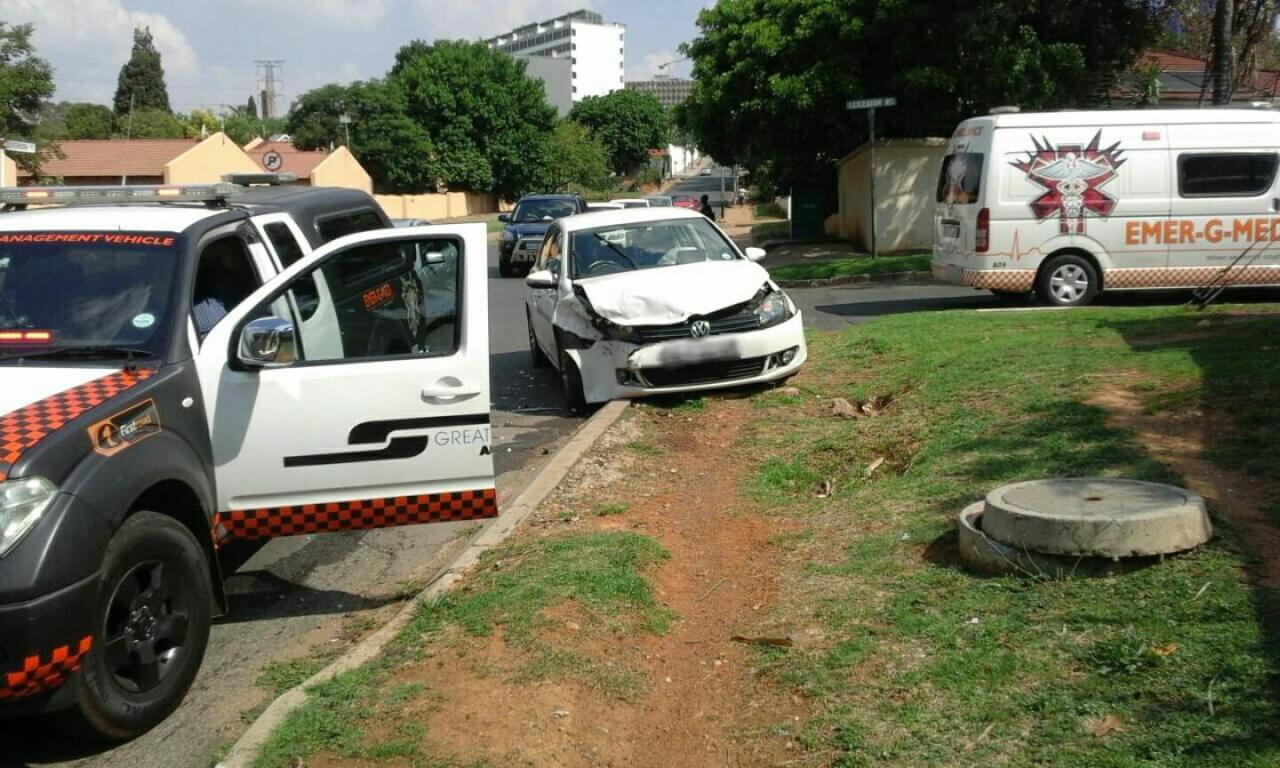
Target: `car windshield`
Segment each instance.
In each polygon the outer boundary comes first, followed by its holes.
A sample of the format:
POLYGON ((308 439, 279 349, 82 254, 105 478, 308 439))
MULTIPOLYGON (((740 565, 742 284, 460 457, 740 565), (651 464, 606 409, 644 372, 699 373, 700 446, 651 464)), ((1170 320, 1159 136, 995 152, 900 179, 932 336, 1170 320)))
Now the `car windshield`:
POLYGON ((531 223, 560 218, 572 215, 576 212, 576 205, 570 200, 543 199, 545 200, 526 200, 519 203, 512 218, 515 223, 531 223))
POLYGON ((49 354, 59 350, 114 349, 126 348, 157 355, 163 352, 171 312, 178 261, 176 237, 161 233, 0 233, 0 357, 6 358, 33 351, 49 354))
POLYGON ((570 252, 575 278, 587 278, 623 272, 710 261, 729 261, 739 258, 736 250, 706 218, 699 217, 618 225, 574 232, 570 235, 570 252))

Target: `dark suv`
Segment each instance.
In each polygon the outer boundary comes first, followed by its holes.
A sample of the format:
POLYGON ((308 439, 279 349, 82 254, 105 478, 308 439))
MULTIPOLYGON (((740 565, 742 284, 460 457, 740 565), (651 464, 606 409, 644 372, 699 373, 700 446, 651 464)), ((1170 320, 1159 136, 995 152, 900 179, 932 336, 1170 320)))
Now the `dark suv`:
POLYGON ((511 214, 500 214, 499 220, 506 225, 501 233, 499 263, 499 274, 504 277, 514 277, 518 264, 526 274, 535 260, 548 226, 556 219, 587 212, 588 208, 586 201, 580 196, 572 194, 528 195, 520 199, 511 214))

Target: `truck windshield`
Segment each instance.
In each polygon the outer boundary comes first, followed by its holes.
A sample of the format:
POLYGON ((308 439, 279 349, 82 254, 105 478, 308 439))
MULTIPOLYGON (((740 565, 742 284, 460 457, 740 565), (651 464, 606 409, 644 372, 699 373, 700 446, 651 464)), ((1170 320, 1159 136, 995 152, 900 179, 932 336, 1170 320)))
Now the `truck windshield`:
POLYGON ((83 355, 100 349, 106 355, 118 350, 157 355, 164 351, 178 265, 175 236, 166 234, 142 233, 0 233, 0 358, 9 359, 28 353, 46 355, 64 350, 83 355))
POLYGON ((548 219, 556 219, 572 215, 576 212, 576 207, 573 201, 553 199, 540 199, 538 200, 526 200, 519 203, 512 217, 513 221, 517 223, 531 223, 538 222, 548 219))
POLYGON ((587 278, 622 272, 710 261, 730 261, 738 258, 736 250, 705 217, 698 217, 620 225, 574 232, 570 237, 573 277, 587 278))

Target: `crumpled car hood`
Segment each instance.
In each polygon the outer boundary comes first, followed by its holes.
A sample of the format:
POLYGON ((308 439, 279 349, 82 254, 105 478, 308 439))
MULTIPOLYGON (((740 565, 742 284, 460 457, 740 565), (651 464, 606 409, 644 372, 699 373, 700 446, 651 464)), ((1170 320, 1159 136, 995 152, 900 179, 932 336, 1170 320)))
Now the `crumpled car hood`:
POLYGON ((580 280, 575 283, 585 294, 596 314, 618 325, 627 326, 666 325, 684 322, 693 316, 707 315, 751 300, 769 279, 767 271, 754 262, 737 259, 732 261, 697 263, 641 270, 580 280))

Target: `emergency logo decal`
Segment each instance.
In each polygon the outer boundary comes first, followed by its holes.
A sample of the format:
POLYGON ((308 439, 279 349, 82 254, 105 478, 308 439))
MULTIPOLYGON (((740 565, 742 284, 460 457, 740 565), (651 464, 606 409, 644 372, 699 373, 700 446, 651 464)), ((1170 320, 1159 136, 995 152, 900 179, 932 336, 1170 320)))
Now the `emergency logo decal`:
POLYGON ((54 650, 46 662, 41 654, 24 658, 22 668, 16 671, 0 674, 0 700, 25 698, 59 686, 63 683, 70 674, 77 670, 84 655, 89 651, 92 644, 92 636, 84 636, 76 646, 62 646, 54 650))
POLYGON ((88 428, 88 433, 96 452, 104 456, 112 456, 140 441, 161 431, 159 412, 154 400, 146 400, 88 428))
POLYGON ((154 371, 144 369, 129 371, 119 371, 70 389, 23 407, 0 417, 0 481, 6 479, 8 473, 25 452, 49 435, 93 408, 150 377, 154 371))
POLYGON ((230 539, 247 540, 329 532, 362 530, 418 524, 492 518, 498 515, 495 489, 367 500, 297 505, 285 507, 221 512, 214 517, 213 539, 218 545, 230 539))
POLYGON ((1087 146, 1063 144, 1056 147, 1046 138, 1043 143, 1031 136, 1035 147, 1026 160, 1011 164, 1028 175, 1028 180, 1045 189, 1045 193, 1029 204, 1038 222, 1058 214, 1061 234, 1084 233, 1086 215, 1091 214, 1104 218, 1110 217, 1118 201, 1101 188, 1118 176, 1117 170, 1125 163, 1118 142, 1105 149, 1100 149, 1101 130, 1087 146))

